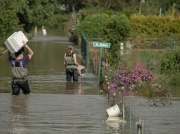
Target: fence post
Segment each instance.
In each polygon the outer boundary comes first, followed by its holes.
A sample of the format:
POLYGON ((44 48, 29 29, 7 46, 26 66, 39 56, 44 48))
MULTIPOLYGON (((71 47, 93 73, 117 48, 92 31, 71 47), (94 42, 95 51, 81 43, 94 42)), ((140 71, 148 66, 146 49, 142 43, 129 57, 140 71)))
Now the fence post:
POLYGON ((137 127, 137 134, 144 134, 144 121, 140 119, 139 118, 139 122, 136 123, 137 127))
POLYGON ((129 108, 130 112, 130 134, 131 134, 131 123, 132 125, 131 121, 132 123, 132 118, 131 113, 132 115, 131 108, 132 107, 129 108))
POLYGON ((85 64, 87 70, 85 71, 88 72, 88 59, 89 61, 88 53, 89 49, 88 46, 88 42, 83 32, 82 31, 81 38, 81 53, 85 61, 86 66, 85 64))
POLYGON ((125 116, 125 112, 123 111, 125 111, 124 106, 124 96, 123 91, 124 93, 124 87, 122 87, 122 108, 123 112, 122 110, 123 118, 124 120, 125 116))

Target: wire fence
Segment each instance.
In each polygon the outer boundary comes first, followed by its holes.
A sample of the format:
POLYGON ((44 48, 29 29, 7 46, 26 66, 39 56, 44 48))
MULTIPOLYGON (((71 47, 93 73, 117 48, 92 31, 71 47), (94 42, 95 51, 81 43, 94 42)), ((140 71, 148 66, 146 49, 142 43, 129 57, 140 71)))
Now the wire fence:
POLYGON ((123 53, 120 53, 122 59, 121 59, 123 63, 130 67, 133 67, 137 65, 137 64, 141 64, 146 68, 150 69, 154 74, 154 78, 156 83, 163 85, 163 87, 167 88, 171 96, 171 99, 167 98, 154 98, 152 99, 146 98, 142 96, 135 96, 132 94, 124 95, 124 102, 123 100, 125 107, 125 118, 127 121, 127 126, 128 124, 130 130, 130 134, 139 134, 138 132, 138 128, 137 124, 139 123, 139 120, 143 120, 144 124, 143 129, 143 133, 141 134, 178 134, 180 130, 179 126, 180 124, 180 89, 179 91, 180 83, 180 70, 170 70, 164 71, 162 74, 161 69, 161 59, 162 59, 161 55, 166 51, 170 51, 170 48, 169 50, 165 50, 159 49, 161 50, 153 49, 135 49, 133 50, 123 50, 123 53))
POLYGON ((172 98, 171 102, 167 105, 163 107, 161 106, 150 106, 150 103, 149 105, 148 100, 142 97, 132 96, 126 96, 125 98, 124 96, 124 101, 126 108, 125 106, 125 111, 126 115, 125 116, 128 121, 131 128, 132 133, 135 132, 137 132, 137 127, 135 127, 139 119, 142 119, 144 122, 144 134, 178 134, 180 129, 179 127, 180 121, 180 105, 178 100, 176 99, 180 99, 180 98, 172 98))
POLYGON ((161 98, 149 99, 142 96, 124 96, 124 99, 126 118, 129 122, 132 129, 131 131, 137 133, 137 127, 134 128, 134 126, 138 121, 140 119, 144 121, 144 134, 178 134, 180 130, 179 126, 180 122, 180 89, 179 91, 180 83, 180 70, 176 69, 177 70, 167 70, 163 72, 161 70, 161 62, 163 57, 162 56, 163 53, 170 51, 179 47, 179 43, 176 41, 173 46, 167 46, 166 48, 160 49, 156 47, 149 49, 150 48, 138 49, 127 49, 121 50, 121 58, 123 63, 130 67, 133 67, 139 64, 143 65, 146 68, 150 70, 154 73, 154 78, 157 83, 159 83, 165 87, 169 92, 172 96, 171 99, 166 99, 168 98, 163 99, 161 98))
MULTIPOLYGON (((166 99, 159 98, 151 99, 146 98, 142 96, 134 96, 133 94, 129 95, 124 95, 123 100, 125 107, 124 116, 125 114, 125 120, 127 120, 127 125, 130 131, 129 134, 140 134, 142 133, 138 133, 138 123, 143 120, 143 130, 142 134, 174 134, 179 134, 180 128, 179 129, 180 121, 180 89, 179 91, 180 83, 180 70, 176 69, 177 70, 170 70, 162 72, 161 68, 162 54, 164 53, 180 47, 180 40, 174 39, 170 36, 169 38, 164 39, 164 38, 140 40, 130 40, 125 43, 125 46, 119 49, 119 54, 121 58, 121 62, 127 66, 131 68, 135 67, 136 65, 140 64, 144 67, 153 72, 155 81, 159 84, 160 83, 166 87, 171 95, 171 99, 164 98, 166 99), (141 47, 137 47, 130 45, 139 43, 141 47)), ((94 66, 94 73, 97 74, 99 62, 99 48, 93 48, 91 43, 89 43, 89 49, 88 53, 91 60, 94 66)), ((122 108, 121 104, 120 106, 121 110, 122 108)))
POLYGON ((81 35, 81 53, 84 59, 86 64, 86 68, 88 68, 89 55, 88 50, 89 52, 89 48, 88 41, 83 33, 81 35))

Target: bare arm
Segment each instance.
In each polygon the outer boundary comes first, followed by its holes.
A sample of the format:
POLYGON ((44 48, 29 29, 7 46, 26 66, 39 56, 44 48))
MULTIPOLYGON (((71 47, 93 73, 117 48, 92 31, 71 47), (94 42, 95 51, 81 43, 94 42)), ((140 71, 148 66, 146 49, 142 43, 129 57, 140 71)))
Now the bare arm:
POLYGON ((64 65, 66 68, 66 54, 64 54, 64 65))
POLYGON ((78 65, 76 55, 77 54, 73 54, 73 57, 75 65, 79 66, 78 65))
POLYGON ((24 46, 28 51, 28 55, 30 60, 31 59, 34 53, 33 52, 29 46, 28 46, 26 42, 23 41, 24 46))

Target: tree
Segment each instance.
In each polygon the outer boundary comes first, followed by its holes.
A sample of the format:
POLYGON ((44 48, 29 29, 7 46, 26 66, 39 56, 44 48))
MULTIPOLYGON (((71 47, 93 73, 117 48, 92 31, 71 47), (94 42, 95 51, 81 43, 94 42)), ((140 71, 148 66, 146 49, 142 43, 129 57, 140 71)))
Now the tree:
POLYGON ((19 21, 16 15, 16 14, 18 11, 20 7, 18 5, 20 4, 16 2, 18 1, 16 0, 9 0, 3 1, 5 0, 0 0, 0 9, 1 7, 0 14, 0 32, 1 42, 5 42, 4 41, 8 36, 12 34, 13 31, 17 31, 16 30, 21 28, 20 24, 19 26, 19 21))
POLYGON ((131 27, 130 20, 123 14, 118 15, 117 13, 117 15, 113 15, 109 20, 104 30, 103 37, 103 38, 106 42, 110 42, 111 43, 111 47, 112 48, 108 49, 107 57, 109 61, 111 61, 112 64, 117 65, 118 62, 116 61, 120 60, 119 53, 120 46, 120 42, 124 42, 130 35, 130 31, 131 27))
POLYGON ((68 13, 72 12, 73 10, 74 9, 76 10, 74 11, 79 11, 81 9, 85 7, 85 5, 84 1, 87 1, 85 0, 58 0, 58 4, 64 5, 62 4, 64 4, 68 13))
MULTIPOLYGON (((26 25, 30 25, 35 27, 37 27, 35 26, 40 27, 44 25, 45 26, 49 26, 54 24, 55 14, 54 14, 57 4, 57 0, 28 0, 28 2, 29 10, 27 10, 28 16, 28 21, 26 22, 31 23, 26 25)), ((22 14, 25 15, 26 17, 26 14, 22 14)))
POLYGON ((84 33, 87 38, 91 38, 95 37, 98 38, 102 38, 103 36, 103 28, 104 28, 106 23, 109 18, 109 16, 107 14, 103 13, 98 13, 100 14, 95 14, 87 16, 82 22, 78 23, 76 27, 77 33, 77 35, 81 35, 82 31, 84 33))

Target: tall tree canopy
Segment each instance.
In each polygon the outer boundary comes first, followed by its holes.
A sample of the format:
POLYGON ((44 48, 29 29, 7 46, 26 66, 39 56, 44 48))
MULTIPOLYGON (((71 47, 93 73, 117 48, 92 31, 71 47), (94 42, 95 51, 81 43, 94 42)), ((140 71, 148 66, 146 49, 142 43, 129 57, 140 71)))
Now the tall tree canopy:
POLYGON ((55 11, 57 8, 57 0, 0 0, 0 24, 0 36, 1 42, 3 41, 10 35, 14 32, 20 30, 27 32, 29 32, 33 29, 32 28, 36 26, 39 27, 44 25, 45 26, 50 26, 55 24, 56 23, 57 23, 55 11))
POLYGON ((20 28, 19 23, 19 19, 18 19, 16 14, 19 10, 19 7, 20 9, 18 2, 17 4, 17 0, 0 0, 0 10, 1 8, 0 13, 0 37, 1 41, 5 39, 7 35, 12 34, 12 31, 14 31, 19 28, 20 28))
POLYGON ((46 26, 53 25, 54 19, 55 19, 55 15, 54 13, 57 6, 57 0, 26 0, 27 5, 23 6, 20 12, 18 12, 19 19, 20 19, 22 24, 24 24, 24 29, 28 32, 33 28, 31 27, 35 27, 35 26, 39 27, 44 25, 46 26))
POLYGON ((140 8, 143 8, 142 9, 142 14, 158 14, 160 9, 161 8, 162 8, 162 12, 164 13, 170 10, 173 6, 174 3, 175 5, 175 10, 180 11, 180 1, 178 0, 144 0, 143 4, 142 2, 142 7, 140 7, 140 4, 141 0, 59 0, 57 1, 61 4, 65 4, 69 12, 71 12, 74 6, 74 8, 77 12, 78 11, 83 8, 91 7, 95 7, 99 8, 100 7, 105 9, 106 10, 114 10, 119 11, 126 10, 130 10, 135 13, 139 13, 140 8))

